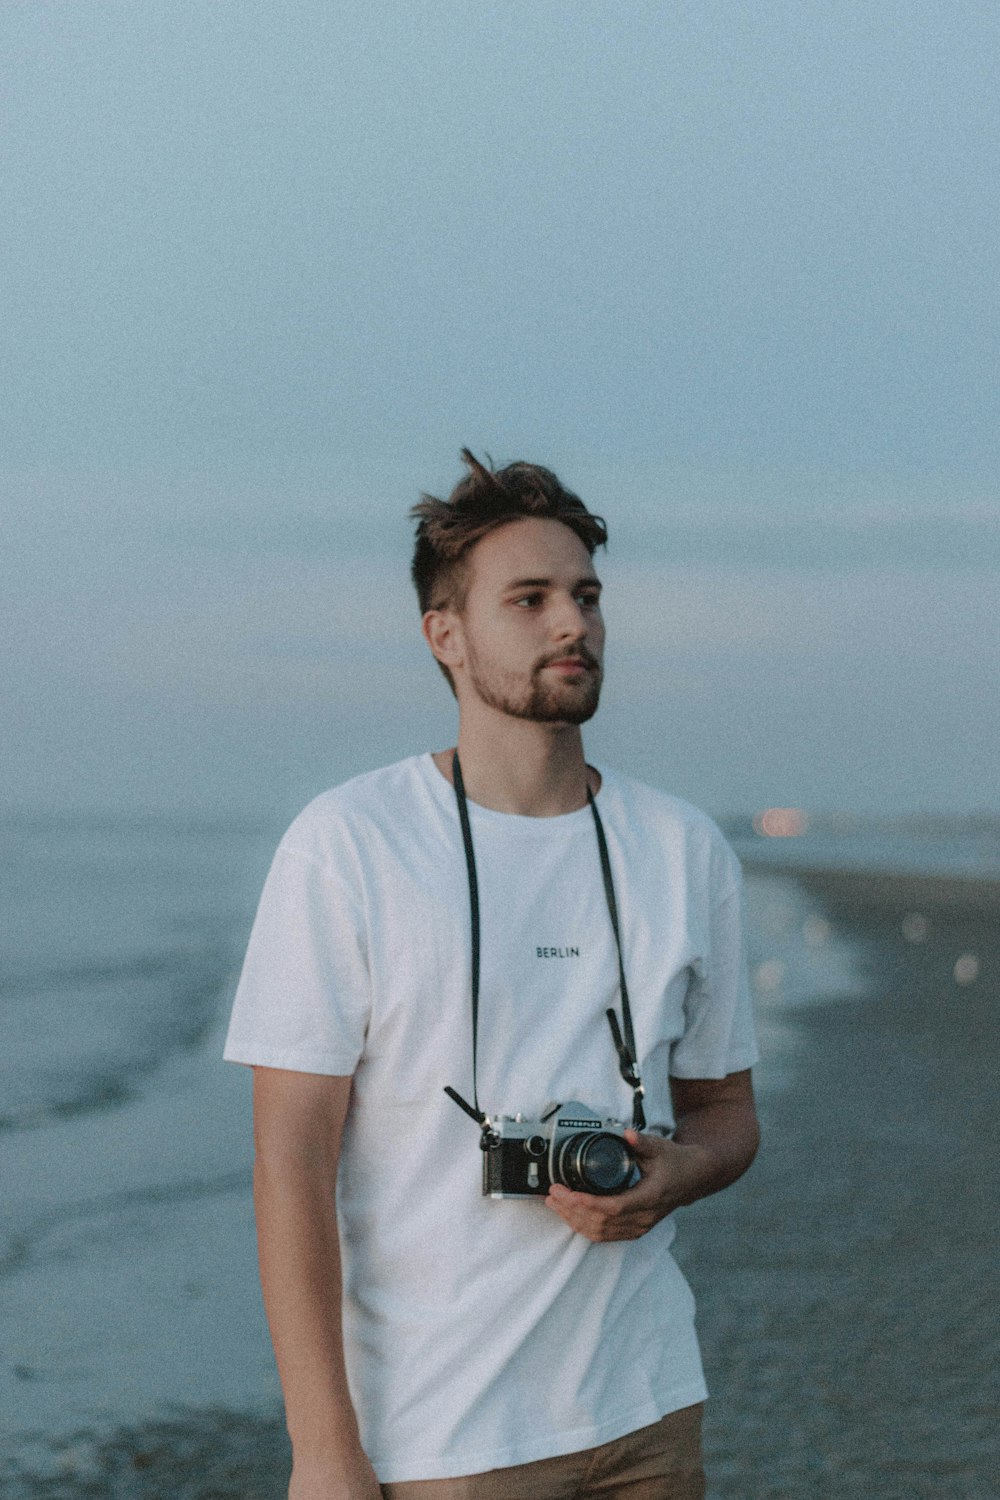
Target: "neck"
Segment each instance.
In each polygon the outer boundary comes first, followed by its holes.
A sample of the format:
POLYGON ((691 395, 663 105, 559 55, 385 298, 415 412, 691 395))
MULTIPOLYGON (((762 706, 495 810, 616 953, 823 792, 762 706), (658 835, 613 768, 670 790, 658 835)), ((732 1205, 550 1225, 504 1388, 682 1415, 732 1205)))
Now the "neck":
MULTIPOLYGON (((465 715, 461 717, 458 748, 466 790, 471 801, 494 810, 523 816, 548 817, 576 811, 586 805, 588 785, 596 793, 601 779, 586 766, 579 726, 539 724, 496 714, 492 723, 470 722, 465 715)), ((453 749, 433 755, 439 770, 451 781, 453 749)))

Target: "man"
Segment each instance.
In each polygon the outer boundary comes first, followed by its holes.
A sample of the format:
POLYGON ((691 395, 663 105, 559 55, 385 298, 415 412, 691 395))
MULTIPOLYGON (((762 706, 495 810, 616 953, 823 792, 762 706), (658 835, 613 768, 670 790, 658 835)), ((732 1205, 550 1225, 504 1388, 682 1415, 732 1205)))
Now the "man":
POLYGON ((458 698, 458 746, 361 776, 313 800, 282 839, 262 897, 234 1007, 225 1056, 254 1066, 255 1192, 262 1283, 293 1444, 292 1500, 548 1500, 595 1495, 687 1500, 703 1495, 699 1416, 705 1394, 688 1287, 670 1254, 674 1209, 732 1183, 752 1161, 758 1138, 749 1073, 755 1054, 740 936, 739 866, 712 822, 687 804, 585 762, 580 727, 598 708, 605 635, 593 555, 607 530, 546 468, 520 463, 492 472, 463 450, 469 472, 447 501, 421 501, 413 570, 427 643, 458 698), (548 1101, 576 1101, 600 1119, 608 1152, 621 1154, 622 1120, 664 1127, 626 1130, 636 1181, 607 1193, 584 1175, 550 1183, 519 1155, 523 1196, 485 1196, 480 1145, 496 1153, 505 1115, 539 1122, 548 1101))

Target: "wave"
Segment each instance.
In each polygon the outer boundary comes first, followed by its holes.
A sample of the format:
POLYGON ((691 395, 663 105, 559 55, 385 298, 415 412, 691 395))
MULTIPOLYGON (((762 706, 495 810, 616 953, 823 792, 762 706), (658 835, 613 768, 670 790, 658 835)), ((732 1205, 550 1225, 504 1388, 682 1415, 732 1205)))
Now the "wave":
POLYGON ((189 955, 181 952, 151 951, 118 961, 84 963, 35 961, 20 968, 9 966, 5 974, 0 974, 0 997, 28 996, 61 988, 71 988, 76 991, 110 981, 127 983, 131 980, 165 977, 182 965, 189 955))
POLYGON ((19 974, 8 975, 2 987, 5 1003, 0 1026, 0 1132, 35 1128, 50 1122, 120 1107, 137 1097, 152 1076, 172 1057, 201 1045, 225 1005, 234 957, 230 945, 219 943, 195 953, 149 953, 118 962, 37 966, 19 974))
MULTIPOLYGON (((46 1244, 68 1226, 77 1227, 112 1218, 132 1209, 192 1202, 231 1192, 246 1193, 251 1179, 248 1170, 234 1170, 208 1178, 171 1184, 155 1184, 63 1203, 37 1218, 34 1223, 10 1236, 0 1256, 0 1277, 16 1274, 46 1258, 46 1244)), ((63 1255, 65 1247, 61 1244, 50 1253, 63 1255)))

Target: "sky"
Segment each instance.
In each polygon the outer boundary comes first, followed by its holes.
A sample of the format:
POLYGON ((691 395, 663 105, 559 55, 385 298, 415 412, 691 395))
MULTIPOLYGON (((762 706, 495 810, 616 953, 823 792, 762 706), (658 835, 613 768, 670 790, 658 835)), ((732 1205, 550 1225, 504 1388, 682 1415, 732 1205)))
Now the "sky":
POLYGON ((607 521, 608 681, 587 751, 723 814, 779 803, 873 812, 1000 810, 994 763, 1000 719, 997 299, 1000 13, 993 4, 853 0, 595 4, 595 0, 398 4, 40 0, 1 6, 0 497, 5 524, 0 576, 12 626, 0 680, 5 736, 0 807, 288 815, 333 780, 453 738, 451 699, 421 643, 407 576, 408 508, 423 490, 445 494, 460 475, 458 448, 547 463, 607 521))

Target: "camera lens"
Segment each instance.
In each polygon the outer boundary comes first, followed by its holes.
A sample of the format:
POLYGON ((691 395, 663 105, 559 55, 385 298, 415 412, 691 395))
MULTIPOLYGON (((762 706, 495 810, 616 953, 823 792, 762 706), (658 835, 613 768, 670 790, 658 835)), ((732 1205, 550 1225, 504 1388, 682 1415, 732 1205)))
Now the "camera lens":
POLYGON ((571 1189, 601 1195, 615 1194, 627 1187, 632 1174, 633 1156, 628 1145, 621 1137, 605 1132, 581 1132, 566 1140, 559 1151, 557 1166, 558 1179, 571 1189))

